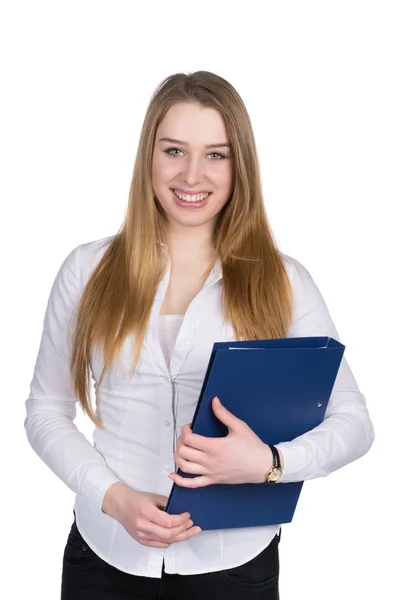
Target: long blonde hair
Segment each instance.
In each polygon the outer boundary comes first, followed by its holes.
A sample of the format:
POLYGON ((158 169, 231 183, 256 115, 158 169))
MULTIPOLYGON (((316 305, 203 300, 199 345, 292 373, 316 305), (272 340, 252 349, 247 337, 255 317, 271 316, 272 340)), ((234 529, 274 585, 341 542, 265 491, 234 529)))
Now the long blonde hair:
POLYGON ((113 238, 86 285, 77 308, 70 365, 76 395, 83 409, 98 427, 104 426, 91 407, 90 394, 90 358, 93 347, 98 344, 103 348, 104 364, 99 386, 105 373, 118 357, 126 337, 135 333, 135 348, 132 371, 136 368, 144 340, 157 287, 165 273, 166 262, 160 242, 166 244, 166 215, 157 198, 153 197, 151 178, 152 157, 157 129, 170 107, 179 102, 195 102, 220 111, 225 122, 233 154, 233 183, 231 196, 219 214, 213 234, 213 243, 222 265, 223 283, 223 318, 231 322, 236 338, 245 340, 285 337, 292 313, 292 293, 281 255, 275 242, 266 215, 262 195, 258 160, 251 122, 243 101, 231 84, 221 77, 206 71, 198 71, 190 74, 178 73, 165 78, 156 89, 150 101, 143 123, 132 178, 126 215, 119 231, 113 238))

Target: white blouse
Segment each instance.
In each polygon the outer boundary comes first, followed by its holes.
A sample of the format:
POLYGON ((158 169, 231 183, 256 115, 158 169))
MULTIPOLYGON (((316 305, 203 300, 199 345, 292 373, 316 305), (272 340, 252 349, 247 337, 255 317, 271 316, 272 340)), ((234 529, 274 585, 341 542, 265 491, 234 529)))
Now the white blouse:
MULTIPOLYGON (((110 485, 119 481, 133 489, 168 496, 173 484, 167 473, 176 470, 173 454, 181 426, 192 421, 214 341, 235 341, 232 325, 223 321, 222 302, 223 279, 221 261, 217 260, 203 287, 190 304, 185 314, 164 318, 159 315, 170 277, 170 264, 156 291, 144 344, 135 373, 131 373, 133 354, 133 335, 126 339, 118 362, 106 374, 100 387, 98 383, 103 364, 101 351, 95 347, 90 362, 96 398, 96 410, 105 428, 94 428, 93 445, 74 424, 77 403, 69 368, 71 345, 69 325, 87 282, 113 236, 76 246, 63 261, 52 285, 44 319, 43 330, 26 407, 25 429, 32 448, 56 475, 76 494, 74 506, 78 529, 90 547, 104 560, 124 572, 147 577, 161 578, 163 559, 166 573, 197 574, 232 568, 251 560, 270 544, 281 525, 261 526, 203 531, 189 539, 163 549, 142 545, 130 535, 119 522, 101 510, 104 495, 110 485)), ((375 436, 364 396, 360 391, 345 357, 343 356, 323 421, 320 425, 291 441, 276 444, 284 456, 284 472, 276 485, 325 476, 364 455, 372 444, 375 436)), ((294 293, 293 317, 286 337, 329 336, 341 341, 320 291, 305 267, 293 257, 280 253, 294 293)))
MULTIPOLYGON (((160 343, 166 362, 169 371, 170 373, 170 362, 173 350, 184 316, 184 315, 169 314, 167 315, 159 315, 158 324, 158 335, 160 343)), ((176 450, 177 438, 177 429, 176 417, 178 408, 176 405, 176 397, 173 393, 172 400, 172 411, 174 431, 174 436, 173 445, 174 451, 176 450)), ((176 467, 174 471, 178 471, 176 467)))

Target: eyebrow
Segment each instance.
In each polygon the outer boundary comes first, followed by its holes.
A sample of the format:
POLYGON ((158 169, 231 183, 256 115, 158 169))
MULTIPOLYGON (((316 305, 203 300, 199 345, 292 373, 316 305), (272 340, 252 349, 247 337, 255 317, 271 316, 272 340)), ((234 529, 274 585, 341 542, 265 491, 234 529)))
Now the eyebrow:
MULTIPOLYGON (((188 145, 187 142, 182 141, 175 139, 167 137, 163 137, 165 138, 161 138, 157 141, 165 141, 182 145, 188 145)), ((232 148, 232 145, 227 143, 217 143, 215 144, 209 144, 204 147, 209 148, 214 148, 225 147, 232 148)))

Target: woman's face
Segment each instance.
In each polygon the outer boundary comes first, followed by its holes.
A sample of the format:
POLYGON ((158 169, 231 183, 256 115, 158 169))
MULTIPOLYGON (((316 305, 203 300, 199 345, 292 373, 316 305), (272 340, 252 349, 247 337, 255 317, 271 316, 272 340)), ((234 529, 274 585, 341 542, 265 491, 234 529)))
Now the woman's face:
POLYGON ((203 107, 197 103, 189 102, 179 102, 171 107, 157 129, 152 162, 152 186, 155 194, 166 213, 170 224, 192 227, 203 226, 213 229, 217 215, 230 198, 233 173, 233 159, 224 120, 217 109, 203 107), (196 198, 197 202, 188 202, 193 199, 184 196, 179 199, 175 193, 193 193, 210 193, 204 200, 196 198))

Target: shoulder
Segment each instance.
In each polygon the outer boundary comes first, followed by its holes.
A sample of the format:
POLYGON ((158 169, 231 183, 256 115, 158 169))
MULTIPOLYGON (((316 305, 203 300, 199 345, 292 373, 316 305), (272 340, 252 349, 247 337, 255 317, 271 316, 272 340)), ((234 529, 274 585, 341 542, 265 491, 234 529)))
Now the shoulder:
POLYGON ((115 235, 111 235, 103 238, 83 243, 73 248, 72 250, 65 260, 74 271, 76 276, 83 282, 87 282, 91 274, 100 261, 109 245, 115 237, 115 235))
POLYGON ((302 262, 295 258, 284 253, 280 253, 291 286, 295 311, 301 304, 301 309, 306 311, 311 307, 317 305, 322 305, 325 303, 319 287, 310 272, 302 262))
POLYGON ((291 285, 293 297, 293 303, 292 322, 290 326, 288 337, 309 336, 330 336, 340 341, 339 335, 333 322, 324 298, 317 284, 307 268, 298 260, 288 255, 281 253, 284 265, 291 285))
POLYGON ((290 282, 294 290, 301 288, 305 286, 312 280, 312 276, 306 267, 297 259, 282 252, 280 252, 281 259, 286 272, 288 276, 290 282))
POLYGON ((103 255, 114 236, 110 236, 101 239, 81 244, 73 248, 64 259, 59 267, 51 287, 49 299, 49 304, 53 306, 57 306, 59 310, 64 310, 66 306, 74 306, 78 301, 89 279, 91 274, 103 255))

